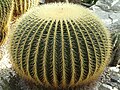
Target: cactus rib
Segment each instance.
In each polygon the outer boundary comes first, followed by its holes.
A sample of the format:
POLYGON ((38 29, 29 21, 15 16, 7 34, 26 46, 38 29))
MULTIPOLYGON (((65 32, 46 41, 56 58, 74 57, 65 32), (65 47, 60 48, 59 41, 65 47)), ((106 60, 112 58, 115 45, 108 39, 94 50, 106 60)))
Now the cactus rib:
POLYGON ((36 6, 39 4, 39 0, 14 0, 15 4, 14 3, 15 6, 13 14, 13 19, 16 18, 17 18, 29 10, 31 7, 36 6))
POLYGON ((8 26, 10 22, 12 16, 12 12, 14 7, 14 2, 10 0, 0 0, 0 45, 2 45, 5 40, 8 30, 8 26))

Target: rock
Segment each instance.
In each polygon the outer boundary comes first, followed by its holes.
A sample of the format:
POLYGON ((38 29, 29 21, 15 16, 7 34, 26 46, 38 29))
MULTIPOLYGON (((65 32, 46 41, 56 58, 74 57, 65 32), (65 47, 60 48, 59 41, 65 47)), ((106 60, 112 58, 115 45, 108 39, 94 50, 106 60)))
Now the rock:
POLYGON ((106 84, 102 84, 101 86, 100 84, 99 90, 120 90, 115 87, 113 87, 111 86, 106 84))
POLYGON ((104 72, 101 76, 99 81, 100 83, 98 89, 99 90, 120 90, 120 71, 119 67, 107 67, 104 72))
POLYGON ((120 90, 120 85, 118 85, 118 90, 120 90))
POLYGON ((119 30, 120 28, 120 16, 119 18, 120 14, 120 0, 98 0, 98 1, 95 6, 94 4, 91 8, 103 21, 105 24, 109 29, 109 30, 114 31, 115 30, 119 30))
POLYGON ((120 78, 117 74, 115 75, 111 75, 111 81, 114 82, 119 83, 120 82, 120 78))
POLYGON ((120 69, 120 60, 119 58, 117 67, 119 67, 120 69))
POLYGON ((120 70, 118 67, 111 67, 109 68, 112 72, 113 71, 118 73, 120 70))
POLYGON ((112 87, 106 84, 102 84, 101 86, 100 84, 99 90, 111 90, 112 88, 112 87))
POLYGON ((0 52, 0 62, 2 59, 3 55, 1 49, 0 52))
POLYGON ((112 86, 110 87, 116 87, 117 85, 117 83, 113 82, 109 82, 105 84, 112 86))

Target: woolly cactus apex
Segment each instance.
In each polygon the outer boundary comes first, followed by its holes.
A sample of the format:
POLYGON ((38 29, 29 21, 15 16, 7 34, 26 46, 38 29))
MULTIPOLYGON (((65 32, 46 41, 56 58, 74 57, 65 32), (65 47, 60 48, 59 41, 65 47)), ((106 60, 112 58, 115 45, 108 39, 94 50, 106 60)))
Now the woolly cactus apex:
POLYGON ((38 5, 39 4, 39 0, 14 0, 15 4, 14 12, 13 17, 14 19, 14 17, 18 17, 23 14, 29 9, 34 6, 38 5))
POLYGON ((11 52, 12 60, 15 70, 21 75, 26 78, 42 85, 47 85, 53 87, 59 88, 64 88, 77 86, 85 84, 97 79, 97 78, 105 68, 109 61, 111 49, 111 45, 110 34, 98 18, 87 9, 78 5, 67 3, 50 3, 52 4, 47 4, 43 5, 33 8, 20 18, 18 22, 17 21, 14 33, 15 32, 12 36, 11 45, 11 52))
POLYGON ((8 25, 10 22, 13 9, 13 5, 14 7, 13 1, 9 0, 0 0, 0 45, 2 45, 5 39, 8 29, 8 25))

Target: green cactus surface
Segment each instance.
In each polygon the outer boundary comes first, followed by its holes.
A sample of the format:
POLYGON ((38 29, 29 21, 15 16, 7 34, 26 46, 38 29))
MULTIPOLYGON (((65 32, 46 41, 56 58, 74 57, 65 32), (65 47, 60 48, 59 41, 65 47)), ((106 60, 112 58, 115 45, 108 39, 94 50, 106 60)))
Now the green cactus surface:
POLYGON ((50 3, 52 4, 47 4, 38 6, 33 8, 21 17, 16 23, 14 32, 11 37, 11 49, 10 49, 12 60, 13 65, 16 71, 22 76, 39 84, 52 87, 60 88, 64 88, 77 86, 89 83, 92 81, 96 80, 98 77, 102 72, 108 63, 110 58, 111 50, 111 42, 110 35, 108 31, 104 26, 100 20, 89 10, 79 5, 74 4, 70 3, 50 3))
POLYGON ((26 11, 30 9, 30 8, 39 4, 39 0, 14 0, 15 4, 14 13, 13 14, 13 18, 16 18, 17 16, 17 18, 26 12, 28 12, 26 11))
POLYGON ((9 0, 0 0, 0 45, 2 45, 5 39, 6 35, 8 31, 8 25, 10 22, 13 9, 14 6, 13 1, 9 0))

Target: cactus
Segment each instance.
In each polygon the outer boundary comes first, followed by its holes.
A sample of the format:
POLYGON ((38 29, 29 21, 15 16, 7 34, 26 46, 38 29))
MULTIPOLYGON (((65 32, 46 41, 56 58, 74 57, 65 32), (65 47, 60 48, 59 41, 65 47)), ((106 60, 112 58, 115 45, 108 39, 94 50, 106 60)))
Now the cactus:
POLYGON ((99 0, 82 0, 81 3, 83 6, 89 7, 95 4, 97 4, 95 3, 99 0))
POLYGON ((92 81, 97 79, 98 77, 102 72, 108 63, 110 58, 111 48, 111 42, 110 35, 108 31, 104 26, 102 23, 92 12, 85 8, 79 5, 77 5, 70 3, 50 3, 52 4, 47 4, 36 7, 33 8, 21 17, 16 23, 14 28, 14 32, 11 36, 11 49, 10 49, 12 60, 13 66, 16 71, 19 74, 25 78, 32 81, 44 86, 48 86, 52 87, 61 88, 73 87, 89 83, 92 81))
POLYGON ((81 4, 81 0, 45 0, 45 2, 44 1, 44 0, 43 1, 43 3, 48 3, 59 2, 67 2, 68 1, 70 3, 75 3, 73 4, 77 3, 75 4, 81 4))
MULTIPOLYGON (((45 0, 45 3, 58 2, 64 2, 69 1, 67 2, 73 3, 80 4, 84 6, 89 7, 95 4, 97 4, 95 3, 99 0, 45 0)), ((42 0, 43 2, 44 4, 44 0, 42 0)))
POLYGON ((5 40, 6 35, 8 30, 8 25, 10 22, 13 9, 14 6, 13 1, 9 0, 0 0, 0 45, 2 45, 5 40))
POLYGON ((110 66, 116 66, 120 60, 120 30, 112 32, 111 37, 112 35, 112 56, 110 64, 110 66))
POLYGON ((26 11, 30 9, 30 8, 39 4, 39 0, 14 0, 15 4, 14 12, 13 15, 13 19, 16 18, 17 18, 26 12, 28 12, 26 11))

